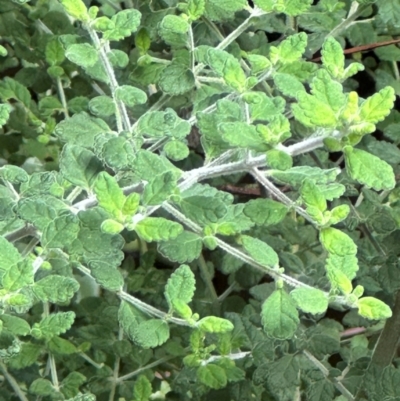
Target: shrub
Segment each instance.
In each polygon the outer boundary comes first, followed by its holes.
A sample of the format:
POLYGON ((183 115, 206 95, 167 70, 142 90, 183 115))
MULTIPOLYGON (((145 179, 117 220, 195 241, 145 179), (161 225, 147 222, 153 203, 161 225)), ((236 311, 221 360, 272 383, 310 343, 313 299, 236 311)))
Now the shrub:
POLYGON ((397 63, 400 51, 393 45, 376 49, 373 57, 345 57, 343 47, 386 41, 399 34, 399 8, 397 0, 381 2, 319 0, 255 0, 253 5, 244 0, 153 0, 149 1, 5 0, 0 2, 0 99, 1 148, 0 221, 0 370, 3 376, 0 400, 229 400, 386 400, 399 398, 399 370, 393 365, 399 334, 400 295, 399 252, 400 205, 395 173, 399 173, 399 113, 392 110, 399 85, 397 63))

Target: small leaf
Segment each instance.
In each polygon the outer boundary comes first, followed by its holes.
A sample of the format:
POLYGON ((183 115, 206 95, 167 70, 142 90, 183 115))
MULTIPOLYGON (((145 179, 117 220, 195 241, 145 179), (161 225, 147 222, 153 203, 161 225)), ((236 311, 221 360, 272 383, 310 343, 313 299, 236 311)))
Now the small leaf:
POLYGON ((35 283, 32 288, 33 292, 38 299, 43 302, 60 303, 64 303, 70 300, 79 289, 79 283, 75 279, 68 277, 59 276, 54 274, 43 278, 35 283))
POLYGON ((98 116, 103 117, 107 117, 113 115, 115 112, 115 104, 112 98, 108 96, 103 95, 101 96, 97 96, 91 99, 88 104, 90 112, 95 115, 98 116))
POLYGON ((184 143, 178 140, 170 140, 164 145, 163 150, 165 153, 166 157, 174 161, 180 161, 186 159, 189 155, 190 151, 187 145, 184 143))
POLYGON ((163 344, 168 340, 170 335, 169 328, 168 324, 164 321, 159 319, 151 319, 146 321, 139 324, 136 330, 135 335, 135 342, 140 346, 144 348, 154 348, 159 346, 163 344))
POLYGON ((62 249, 72 243, 76 238, 80 229, 79 224, 79 219, 74 215, 66 214, 62 216, 55 219, 47 226, 43 232, 42 238, 41 242, 43 247, 50 248, 60 248, 62 249))
POLYGON ((223 388, 227 385, 227 377, 224 369, 214 364, 206 364, 208 365, 198 367, 196 374, 199 382, 213 389, 217 390, 223 388))
POLYGON ((70 329, 75 319, 75 313, 71 311, 67 312, 61 312, 55 313, 43 318, 39 323, 35 323, 32 328, 32 336, 39 339, 41 338, 50 339, 54 336, 64 333, 70 329))
POLYGON ((164 242, 159 242, 157 248, 160 253, 171 261, 180 263, 191 262, 199 257, 202 249, 202 240, 200 236, 194 233, 188 231, 184 231, 174 239, 164 242))
POLYGON ((91 151, 81 147, 73 145, 68 145, 64 147, 60 157, 60 169, 65 179, 77 186, 82 187, 89 191, 97 176, 103 169, 103 165, 91 151))
POLYGON ((36 395, 41 396, 48 396, 56 392, 56 391, 51 382, 50 380, 39 378, 32 382, 29 388, 29 392, 36 395))
POLYGON ((175 194, 175 190, 177 189, 177 180, 173 173, 169 171, 154 177, 152 181, 147 184, 143 192, 142 201, 144 205, 158 205, 168 199, 170 195, 175 194))
POLYGON ((136 381, 134 385, 133 395, 135 401, 147 401, 149 400, 152 393, 152 387, 150 382, 145 375, 140 375, 138 379, 136 381))
POLYGON ((75 18, 81 21, 86 21, 90 18, 89 17, 86 6, 82 0, 60 0, 67 13, 74 18, 75 18))
POLYGON ((121 189, 117 183, 114 177, 110 176, 107 172, 101 172, 97 177, 94 184, 93 189, 96 195, 99 205, 100 206, 119 221, 123 220, 122 219, 122 209, 124 205, 126 199, 121 189))
POLYGON ((280 203, 269 199, 254 199, 246 203, 244 208, 243 213, 248 217, 257 225, 263 226, 267 226, 277 224, 284 219, 288 211, 287 207, 280 203))
POLYGON ((88 263, 92 275, 98 284, 104 288, 110 291, 118 291, 123 287, 124 283, 124 279, 122 275, 119 270, 109 263, 99 260, 93 260, 88 263))
POLYGON ((213 316, 208 316, 198 321, 196 325, 199 329, 205 332, 212 333, 224 333, 232 331, 234 328, 233 324, 229 320, 213 316))
POLYGON ((84 68, 94 66, 98 59, 98 53, 94 47, 87 43, 81 44, 74 44, 69 46, 65 52, 65 56, 72 62, 84 68))
POLYGON ((320 240, 323 246, 328 252, 338 256, 353 255, 357 254, 357 247, 353 240, 349 236, 343 232, 337 229, 331 227, 321 230, 320 235, 320 240))
POLYGON ((135 229, 137 233, 144 241, 149 242, 156 241, 154 242, 165 241, 176 238, 183 230, 182 226, 177 223, 163 218, 159 218, 147 217, 136 224, 135 229))
POLYGON ((368 98, 361 104, 359 113, 359 117, 362 122, 366 122, 370 123, 375 124, 383 120, 390 112, 393 107, 395 98, 395 90, 389 86, 382 89, 378 92, 368 98))
POLYGON ((389 164, 377 157, 369 153, 359 149, 355 149, 350 146, 346 146, 344 149, 345 160, 346 164, 346 170, 352 178, 360 183, 376 190, 376 191, 383 190, 393 189, 396 183, 393 169, 389 164))
POLYGON ((274 291, 265 301, 262 306, 261 316, 264 329, 268 336, 278 339, 283 340, 292 338, 297 329, 299 322, 298 313, 294 301, 282 288, 274 291))
POLYGON ((9 332, 16 336, 25 336, 30 333, 30 327, 28 323, 23 319, 19 317, 11 315, 4 314, 0 316, 0 320, 2 323, 2 328, 3 332, 9 332))
POLYGON ((203 14, 205 10, 205 0, 188 0, 188 10, 187 12, 191 21, 193 21, 199 19, 203 14))
POLYGON ((1 284, 3 288, 11 292, 19 290, 26 286, 33 284, 34 273, 31 259, 25 259, 20 261, 16 264, 10 267, 1 278, 1 284))
POLYGON ((297 307, 306 313, 311 313, 315 315, 323 313, 327 310, 328 306, 328 300, 324 293, 320 290, 312 288, 296 288, 290 293, 291 297, 296 301, 297 307))
POLYGON ((388 305, 380 300, 373 297, 365 297, 357 300, 358 312, 359 314, 364 317, 371 320, 386 319, 392 317, 392 312, 388 305))
POLYGON ((159 26, 159 31, 160 35, 164 41, 168 44, 172 46, 179 47, 184 47, 187 43, 188 40, 187 35, 190 26, 187 21, 183 18, 179 16, 171 14, 169 14, 164 17, 159 26))
POLYGON ((278 255, 276 253, 271 247, 264 242, 256 238, 253 238, 242 234, 241 239, 244 248, 249 255, 257 262, 269 268, 275 268, 279 263, 278 255))
POLYGON ((159 86, 163 92, 169 95, 176 96, 181 95, 189 91, 195 87, 195 79, 192 71, 187 67, 179 63, 172 63, 163 70, 160 76, 159 81, 159 86))
POLYGON ((139 89, 132 86, 126 85, 122 85, 117 88, 115 92, 115 97, 120 100, 128 106, 133 107, 139 104, 144 104, 147 100, 147 96, 145 92, 139 89))
POLYGON ((321 52, 322 56, 322 61, 324 66, 333 78, 342 79, 344 72, 344 57, 343 50, 340 44, 333 36, 330 36, 325 39, 321 52))
POLYGON ((195 279, 193 273, 188 265, 181 265, 171 276, 168 280, 165 289, 165 297, 171 307, 174 300, 178 299, 186 303, 190 303, 194 295, 195 289, 195 279))
POLYGON ((114 24, 114 28, 105 32, 102 36, 107 40, 113 40, 118 41, 124 38, 129 36, 136 31, 140 24, 141 14, 138 10, 134 9, 128 9, 120 11, 113 15, 111 19, 114 24))
POLYGON ((110 234, 117 234, 124 230, 124 225, 112 219, 107 219, 105 220, 104 220, 100 227, 102 232, 110 234))

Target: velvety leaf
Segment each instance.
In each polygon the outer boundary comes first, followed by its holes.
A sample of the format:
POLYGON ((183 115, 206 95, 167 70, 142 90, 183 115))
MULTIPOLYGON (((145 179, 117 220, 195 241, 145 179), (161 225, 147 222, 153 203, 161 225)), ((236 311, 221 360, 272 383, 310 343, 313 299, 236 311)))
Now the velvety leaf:
POLYGON ((296 301, 297 307, 306 313, 319 314, 323 313, 327 310, 328 306, 328 300, 324 293, 320 290, 312 288, 297 288, 290 292, 291 297, 296 301))
POLYGON ((72 62, 84 68, 91 67, 97 62, 98 58, 98 54, 95 48, 87 43, 82 44, 74 44, 68 47, 65 52, 65 56, 72 62))
POLYGON ((70 300, 73 296, 79 289, 79 284, 76 280, 72 278, 55 275, 49 275, 38 281, 33 285, 32 290, 35 295, 39 300, 43 302, 60 303, 64 303, 70 300))
POLYGON ((395 185, 395 178, 393 168, 384 161, 369 153, 359 149, 355 149, 350 146, 346 146, 344 149, 345 160, 346 164, 346 170, 353 179, 368 187, 375 189, 375 191, 392 189, 395 185))
POLYGON ((274 250, 267 244, 259 239, 248 236, 242 235, 241 238, 242 244, 247 253, 257 262, 269 268, 274 268, 278 265, 279 261, 278 256, 274 250))
POLYGON ((175 222, 162 218, 147 217, 136 224, 135 229, 137 233, 144 241, 149 242, 156 241, 154 242, 165 241, 176 238, 183 230, 182 226, 175 222))
POLYGON ((224 333, 232 331, 234 327, 232 323, 228 320, 213 316, 208 316, 204 318, 203 318, 197 322, 197 327, 201 330, 205 332, 214 333, 224 333))
POLYGON ((129 36, 136 31, 140 24, 141 14, 138 10, 134 9, 126 9, 118 12, 112 16, 111 20, 114 24, 114 28, 105 32, 103 37, 108 40, 118 41, 124 38, 129 36))
POLYGON ((39 339, 42 338, 50 339, 54 336, 64 333, 70 329, 75 319, 75 313, 71 311, 67 312, 60 312, 52 314, 43 318, 40 322, 33 325, 31 333, 34 337, 39 339))
POLYGON ((44 247, 49 248, 63 248, 69 245, 72 241, 76 239, 79 231, 79 221, 77 217, 73 215, 62 215, 64 216, 58 217, 51 222, 49 224, 44 230, 41 243, 44 247))
POLYGON ((190 303, 194 295, 195 289, 195 279, 193 273, 188 265, 181 265, 170 277, 167 282, 165 289, 165 296, 168 302, 171 306, 174 300, 178 299, 186 303, 190 303))
POLYGON ((216 365, 212 364, 207 364, 207 365, 199 367, 196 374, 199 382, 209 387, 217 390, 222 388, 226 386, 227 382, 227 378, 224 369, 216 365))
POLYGON ((135 401, 147 401, 149 400, 152 393, 152 387, 150 382, 145 375, 140 375, 138 379, 136 381, 134 387, 133 394, 135 401))
POLYGON ((191 262, 199 257, 202 249, 202 241, 200 236, 194 233, 188 231, 184 231, 174 239, 167 241, 158 243, 158 248, 157 248, 160 253, 171 261, 180 263, 191 262))
POLYGON ((283 340, 292 338, 297 328, 299 321, 298 313, 296 309, 295 303, 292 299, 282 288, 274 292, 263 304, 261 313, 264 329, 268 336, 274 338, 283 340))
POLYGON ((353 240, 349 236, 343 232, 334 228, 330 227, 328 228, 324 228, 320 233, 320 240, 325 249, 330 253, 338 256, 355 255, 357 252, 357 247, 353 240))
POLYGON ((156 176, 147 184, 143 192, 142 201, 144 205, 157 205, 168 199, 171 195, 175 193, 177 188, 177 181, 172 172, 168 171, 156 176))
POLYGON ((166 342, 169 338, 170 334, 168 325, 165 321, 158 319, 151 319, 146 321, 139 324, 136 330, 135 337, 135 342, 140 346, 144 348, 154 348, 159 346, 166 342))
POLYGON ((373 297, 363 297, 357 301, 358 311, 359 314, 364 317, 371 320, 386 319, 392 317, 392 312, 390 308, 385 303, 380 300, 373 297))

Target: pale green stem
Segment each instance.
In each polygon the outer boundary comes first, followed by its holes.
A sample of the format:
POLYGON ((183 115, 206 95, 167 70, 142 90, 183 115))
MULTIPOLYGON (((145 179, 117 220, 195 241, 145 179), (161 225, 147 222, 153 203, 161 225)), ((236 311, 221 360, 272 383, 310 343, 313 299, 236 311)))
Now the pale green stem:
POLYGON ((235 282, 233 282, 218 298, 218 300, 220 303, 224 301, 237 287, 237 283, 235 282))
POLYGON ((222 78, 216 77, 198 76, 196 77, 197 81, 207 83, 213 83, 224 84, 225 82, 222 78))
POLYGON ((116 118, 118 131, 121 132, 124 128, 126 131, 130 131, 131 127, 127 111, 125 106, 123 102, 117 99, 115 94, 118 87, 119 86, 115 76, 113 68, 108 58, 106 48, 108 42, 102 44, 95 30, 87 25, 86 27, 95 46, 99 52, 100 58, 109 80, 110 88, 112 97, 116 106, 116 118))
POLYGON ((5 365, 1 362, 0 363, 0 369, 2 372, 4 376, 14 391, 15 393, 21 401, 29 401, 28 399, 13 376, 9 373, 5 365))
POLYGON ((197 261, 198 266, 200 270, 202 276, 210 294, 212 300, 215 301, 219 298, 217 294, 211 278, 209 272, 207 264, 202 253, 200 255, 197 261))
POLYGON ((247 352, 231 353, 233 354, 223 355, 214 355, 208 358, 208 359, 201 362, 201 365, 204 366, 210 363, 212 363, 225 358, 228 358, 232 360, 236 360, 245 358, 247 356, 251 356, 251 351, 245 351, 247 352))
POLYGON ((97 369, 100 369, 104 367, 104 363, 101 363, 99 364, 96 362, 94 360, 84 353, 80 353, 79 356, 80 356, 84 359, 90 364, 97 369))
POLYGON ((190 59, 191 69, 194 75, 195 65, 195 56, 194 54, 195 48, 194 38, 193 33, 192 26, 191 24, 189 25, 188 36, 189 45, 190 59))
POLYGON ((395 78, 398 82, 400 79, 400 75, 398 66, 396 61, 392 61, 392 67, 394 72, 395 78))
POLYGON ((307 350, 303 350, 303 354, 316 366, 325 377, 326 379, 331 381, 334 385, 346 399, 350 401, 354 401, 354 397, 346 387, 339 381, 334 379, 330 379, 329 375, 330 373, 328 369, 316 358, 309 352, 307 350))
POLYGON ((69 115, 67 103, 63 86, 62 87, 62 82, 60 77, 57 77, 57 81, 56 79, 57 84, 58 92, 63 108, 63 112, 66 119, 70 118, 69 117, 69 115))
MULTIPOLYGON (((110 393, 109 397, 109 401, 114 401, 119 373, 120 365, 120 358, 121 357, 117 356, 116 357, 114 365, 113 376, 112 380, 110 393)), ((118 339, 120 342, 123 338, 123 330, 120 326, 118 335, 118 339)))
POLYGON ((82 193, 83 189, 79 187, 75 187, 70 193, 67 197, 66 200, 68 202, 72 202, 82 193))
POLYGON ((330 32, 325 36, 327 37, 331 37, 329 36, 335 37, 339 35, 344 31, 350 26, 351 26, 356 19, 366 10, 366 8, 370 6, 370 4, 360 5, 357 2, 353 1, 352 6, 349 13, 348 17, 344 20, 338 25, 330 32), (355 5, 358 7, 353 7, 355 5))
MULTIPOLYGON (((179 325, 192 327, 192 325, 185 320, 173 317, 166 313, 144 302, 129 294, 122 290, 118 290, 120 291, 116 291, 116 295, 121 299, 125 301, 130 303, 142 311, 148 314, 170 322, 179 325)), ((82 265, 78 265, 76 268, 86 275, 94 280, 89 269, 82 265)))
POLYGON ((268 192, 272 194, 284 204, 288 207, 294 209, 297 213, 303 217, 308 221, 317 227, 317 224, 309 215, 305 210, 297 205, 266 178, 265 175, 256 168, 253 168, 250 172, 253 176, 260 184, 266 188, 268 192))
POLYGON ((21 253, 22 256, 25 257, 29 254, 31 253, 31 252, 36 246, 39 242, 39 239, 34 237, 35 238, 32 238, 26 246, 21 253))
POLYGON ((155 367, 172 359, 177 358, 174 356, 168 356, 161 358, 158 360, 142 367, 130 373, 120 377, 117 380, 117 384, 119 384, 124 381, 128 380, 132 378, 149 369, 151 369, 155 367))

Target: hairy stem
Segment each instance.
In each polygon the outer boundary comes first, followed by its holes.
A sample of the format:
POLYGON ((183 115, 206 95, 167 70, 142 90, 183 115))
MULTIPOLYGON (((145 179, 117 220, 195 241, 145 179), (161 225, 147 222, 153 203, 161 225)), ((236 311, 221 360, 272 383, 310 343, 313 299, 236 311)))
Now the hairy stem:
POLYGON ((15 393, 21 401, 29 401, 25 394, 15 379, 8 371, 5 365, 1 362, 0 363, 0 370, 14 391, 15 393))

